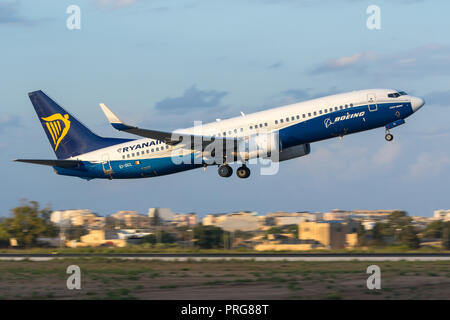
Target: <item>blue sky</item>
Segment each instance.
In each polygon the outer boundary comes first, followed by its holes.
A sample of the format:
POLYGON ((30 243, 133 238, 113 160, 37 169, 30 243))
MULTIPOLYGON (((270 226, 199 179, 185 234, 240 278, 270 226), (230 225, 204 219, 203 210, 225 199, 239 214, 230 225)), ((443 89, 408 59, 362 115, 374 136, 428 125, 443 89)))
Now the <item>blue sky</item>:
POLYGON ((449 1, 416 0, 379 1, 235 0, 226 1, 108 0, 62 1, 7 1, 0 1, 0 174, 2 178, 0 198, 0 215, 4 216, 24 198, 58 209, 87 208, 104 215, 127 209, 145 213, 149 207, 169 207, 178 212, 212 213, 239 210, 255 210, 262 214, 276 210, 309 210, 397 208, 407 210, 410 214, 429 216, 435 209, 450 208, 449 188, 450 174, 450 106, 450 78, 449 1), (88 181, 55 175, 50 168, 10 162, 16 158, 55 158, 27 95, 29 91, 42 89, 99 135, 131 138, 111 128, 97 104, 103 101, 127 121, 147 128, 167 130, 191 126, 195 120, 209 121, 239 115, 239 111, 251 112, 332 93, 377 87, 398 88, 425 98, 427 105, 407 120, 405 125, 393 130, 394 142, 386 143, 383 128, 313 144, 311 155, 282 163, 276 176, 260 176, 256 167, 248 180, 219 178, 214 167, 151 179, 106 181, 98 180, 88 181), (81 8, 81 30, 68 30, 66 8, 73 3, 81 8), (373 3, 381 8, 381 30, 368 30, 366 8, 373 3))

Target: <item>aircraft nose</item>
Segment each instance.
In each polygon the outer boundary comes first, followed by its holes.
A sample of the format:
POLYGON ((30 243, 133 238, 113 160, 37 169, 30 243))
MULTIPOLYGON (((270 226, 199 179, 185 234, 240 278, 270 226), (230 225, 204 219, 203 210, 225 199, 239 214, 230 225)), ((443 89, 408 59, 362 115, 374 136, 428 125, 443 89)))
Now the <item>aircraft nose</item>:
POLYGON ((414 112, 415 112, 422 107, 425 103, 423 99, 416 97, 412 97, 411 100, 411 104, 413 111, 414 112))

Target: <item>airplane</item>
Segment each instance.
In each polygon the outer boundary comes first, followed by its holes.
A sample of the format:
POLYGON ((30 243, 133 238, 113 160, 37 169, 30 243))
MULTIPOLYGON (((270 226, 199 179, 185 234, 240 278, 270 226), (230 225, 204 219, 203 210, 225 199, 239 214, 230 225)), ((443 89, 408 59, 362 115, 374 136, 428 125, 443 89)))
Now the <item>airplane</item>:
POLYGON ((13 161, 51 166, 57 174, 78 177, 88 180, 96 178, 110 179, 122 179, 156 177, 184 171, 213 165, 218 167, 218 174, 222 177, 229 177, 234 173, 230 163, 242 163, 236 171, 237 176, 244 179, 250 177, 250 170, 247 165, 248 160, 259 158, 268 158, 273 154, 277 155, 274 161, 280 162, 307 155, 311 152, 310 144, 315 142, 373 129, 385 126, 385 140, 390 141, 394 140, 390 130, 405 123, 405 119, 420 109, 425 103, 423 99, 409 95, 405 92, 392 89, 369 89, 337 94, 248 114, 241 112, 240 116, 179 130, 168 132, 140 128, 126 124, 103 103, 99 105, 114 129, 143 137, 139 139, 109 138, 98 136, 40 90, 28 93, 29 97, 57 158, 53 160, 37 159, 17 159, 13 161), (248 147, 250 142, 257 146, 256 151, 248 147))

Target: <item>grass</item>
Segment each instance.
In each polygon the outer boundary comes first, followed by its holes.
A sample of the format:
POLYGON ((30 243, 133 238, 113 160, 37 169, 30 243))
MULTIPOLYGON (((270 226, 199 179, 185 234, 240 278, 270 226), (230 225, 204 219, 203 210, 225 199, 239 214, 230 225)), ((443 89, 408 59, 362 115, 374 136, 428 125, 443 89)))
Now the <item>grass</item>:
POLYGON ((0 273, 2 277, 0 288, 0 297, 7 299, 149 299, 157 297, 161 299, 171 299, 175 288, 178 297, 186 299, 238 299, 242 296, 266 299, 333 299, 390 298, 394 299, 425 298, 450 298, 450 261, 378 262, 348 261, 337 262, 301 261, 284 262, 276 261, 232 261, 220 260, 171 262, 167 261, 125 260, 110 259, 101 257, 79 259, 74 257, 39 262, 31 261, 0 261, 0 273), (382 274, 382 290, 368 291, 366 285, 367 275, 366 270, 370 264, 379 264, 382 274), (68 276, 65 272, 68 265, 77 264, 81 269, 82 290, 65 290, 65 283, 68 276))

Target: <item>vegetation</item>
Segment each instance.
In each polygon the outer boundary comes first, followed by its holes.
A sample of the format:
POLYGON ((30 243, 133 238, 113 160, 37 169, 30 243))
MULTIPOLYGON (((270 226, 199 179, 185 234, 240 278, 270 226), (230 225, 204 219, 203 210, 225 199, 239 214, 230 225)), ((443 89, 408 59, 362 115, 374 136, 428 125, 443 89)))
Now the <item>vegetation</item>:
POLYGON ((38 237, 55 237, 58 233, 58 231, 54 224, 51 223, 50 218, 51 211, 49 208, 39 209, 38 203, 34 201, 27 202, 29 203, 24 203, 20 206, 12 209, 13 217, 5 219, 5 223, 6 229, 10 236, 17 239, 19 247, 30 247, 36 245, 38 237))
POLYGON ((223 246, 223 235, 224 231, 221 228, 213 226, 209 226, 197 225, 193 230, 195 241, 196 246, 200 248, 205 249, 218 248, 223 246))

